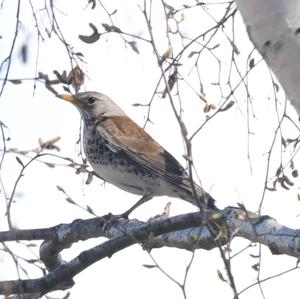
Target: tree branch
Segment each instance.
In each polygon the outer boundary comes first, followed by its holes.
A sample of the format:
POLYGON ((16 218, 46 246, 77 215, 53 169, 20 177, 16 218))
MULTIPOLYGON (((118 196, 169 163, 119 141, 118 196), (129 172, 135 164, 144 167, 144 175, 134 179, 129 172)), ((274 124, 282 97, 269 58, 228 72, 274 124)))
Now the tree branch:
POLYGON ((50 291, 69 288, 73 283, 72 278, 90 265, 123 249, 137 243, 143 243, 143 248, 149 250, 166 246, 180 248, 192 251, 199 248, 210 250, 218 246, 217 242, 225 243, 235 237, 241 237, 268 246, 273 254, 284 254, 300 258, 300 231, 291 229, 281 225, 269 216, 258 216, 237 208, 229 207, 219 212, 209 212, 205 214, 198 212, 176 216, 166 219, 151 220, 147 222, 143 222, 136 220, 117 219, 111 216, 106 216, 84 220, 76 220, 69 224, 63 224, 46 229, 19 230, 4 232, 0 232, 0 241, 33 240, 45 240, 41 247, 41 258, 51 272, 42 278, 0 282, 0 294, 34 293, 40 296, 50 291), (111 239, 81 253, 68 263, 63 262, 59 254, 63 249, 71 246, 74 242, 102 236, 111 239), (219 228, 226 227, 227 234, 216 237, 206 225, 202 225, 205 219, 219 228))

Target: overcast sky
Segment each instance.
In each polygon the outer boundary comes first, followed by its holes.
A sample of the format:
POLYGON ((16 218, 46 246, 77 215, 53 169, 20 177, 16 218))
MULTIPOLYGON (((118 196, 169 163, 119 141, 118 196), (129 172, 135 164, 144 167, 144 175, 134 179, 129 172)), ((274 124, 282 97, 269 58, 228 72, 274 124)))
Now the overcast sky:
MULTIPOLYGON (((220 114, 206 125, 195 138, 193 142, 194 163, 202 184, 216 199, 220 208, 242 202, 249 210, 256 211, 262 196, 267 163, 267 156, 277 124, 277 116, 274 107, 273 91, 267 67, 262 62, 249 77, 249 90, 253 99, 249 122, 251 134, 248 134, 246 93, 242 87, 235 96, 237 103, 229 110, 220 114)), ((82 90, 100 91, 112 97, 138 124, 143 125, 147 114, 147 108, 133 107, 134 103, 147 104, 151 98, 160 75, 159 69, 151 47, 138 40, 139 56, 115 34, 102 36, 96 44, 86 44, 78 39, 78 34, 89 35, 92 29, 87 25, 91 22, 101 30, 101 24, 110 22, 98 3, 95 11, 85 7, 87 1, 58 1, 56 14, 65 38, 78 51, 84 53, 85 64, 81 65, 87 76, 82 90)), ((18 228, 39 228, 70 222, 77 218, 87 218, 92 216, 77 207, 68 203, 55 186, 62 186, 72 199, 83 206, 90 205, 98 216, 109 213, 118 214, 127 209, 140 198, 96 179, 89 185, 85 185, 86 175, 75 175, 74 170, 60 165, 53 169, 36 162, 27 170, 18 187, 12 210, 13 223, 18 228)), ((9 129, 5 132, 11 137, 6 147, 24 150, 36 148, 40 137, 46 140, 60 135, 60 155, 80 161, 78 140, 80 127, 80 115, 73 106, 56 98, 39 82, 34 92, 32 80, 19 85, 7 84, 0 102, 0 119, 9 129)), ((158 270, 145 268, 142 264, 152 264, 151 258, 138 244, 107 259, 94 264, 75 278, 76 284, 71 290, 72 298, 97 297, 124 298, 183 298, 180 289, 158 270)), ((188 298, 232 298, 232 292, 229 286, 217 277, 217 269, 226 276, 223 263, 217 250, 209 252, 198 250, 189 276, 187 288, 188 298)), ((20 32, 13 57, 10 78, 32 78, 35 74, 37 51, 36 33, 29 4, 22 0, 20 32), (20 49, 25 43, 28 47, 28 61, 25 65, 20 58, 20 49)), ((152 123, 147 124, 147 131, 184 165, 184 148, 179 128, 168 101, 157 96, 152 104, 151 117, 152 123)), ((299 227, 299 204, 296 199, 298 185, 290 192, 283 190, 267 193, 262 212, 271 216, 286 226, 299 227)), ((117 25, 125 30, 148 38, 146 25, 138 5, 142 5, 143 1, 115 1, 103 2, 110 11, 118 8, 115 18, 117 25)), ((53 70, 70 70, 70 65, 66 51, 53 33, 49 40, 43 30, 45 41, 40 43, 37 70, 53 76, 53 70)), ((181 281, 192 253, 181 250, 164 248, 151 252, 160 265, 175 278, 181 281)), ((163 197, 152 200, 130 215, 143 221, 161 212, 168 201, 172 202, 171 215, 195 211, 195 207, 177 199, 163 197)), ((190 134, 204 122, 207 115, 203 113, 204 105, 187 86, 182 92, 184 114, 183 118, 190 134)), ((239 291, 255 281, 257 274, 251 267, 258 260, 248 256, 258 254, 258 245, 233 260, 233 270, 239 291)), ((16 3, 5 1, 0 14, 0 55, 1 61, 7 55, 14 32, 16 3)), ((5 196, 10 194, 20 169, 14 155, 9 154, 5 157, 1 177, 4 188, 1 193, 1 208, 0 229, 6 231, 5 196)), ((201 71, 208 101, 218 107, 222 102, 219 89, 212 84, 218 77, 218 63, 208 52, 201 62, 201 71)), ((267 249, 262 248, 262 260, 261 279, 291 267, 297 262, 293 258, 272 256, 267 249)), ((182 31, 191 38, 213 25, 212 19, 200 9, 192 13, 187 11, 182 31)), ((295 284, 293 273, 262 284, 266 298, 280 298, 295 284)), ((252 48, 249 42, 241 18, 236 16, 236 42, 240 52, 235 58, 241 69, 245 72, 246 60, 252 48)), ((154 1, 153 28, 159 52, 163 54, 169 46, 164 35, 165 23, 159 1, 154 1)), ((226 95, 228 88, 224 82, 229 68, 231 48, 224 35, 220 34, 217 40, 221 44, 215 53, 222 61, 223 87, 226 95)), ((101 243, 104 239, 82 241, 62 253, 67 261, 78 255, 82 250, 101 243)), ((16 273, 10 257, 0 252, 0 261, 4 270, 0 272, 0 279, 17 279, 16 273)), ((182 72, 191 84, 198 87, 196 77, 192 71, 192 61, 182 67, 182 72)), ((245 293, 241 298, 262 298, 257 286, 245 293)), ((243 240, 234 240, 232 246, 233 254, 249 244, 243 240)), ((222 14, 224 8, 214 5, 209 8, 216 18, 222 14)), ((31 254, 22 247, 9 244, 19 253, 30 258, 31 254)), ((289 126, 285 126, 285 137, 295 137, 295 131, 289 126)), ((40 13, 37 20, 47 27, 46 14, 40 13)), ((173 44, 174 55, 180 49, 180 43, 174 39, 173 44)), ((284 96, 280 93, 279 112, 284 108, 284 96)), ((297 120, 296 114, 288 104, 289 114, 297 120)), ((280 151, 278 147, 274 153, 274 159, 280 159, 280 151)), ((30 266, 34 278, 42 274, 30 266)), ((50 161, 63 164, 62 160, 46 158, 50 161)), ((43 6, 43 0, 33 4, 43 6)), ((260 55, 254 54, 257 61, 260 55)))

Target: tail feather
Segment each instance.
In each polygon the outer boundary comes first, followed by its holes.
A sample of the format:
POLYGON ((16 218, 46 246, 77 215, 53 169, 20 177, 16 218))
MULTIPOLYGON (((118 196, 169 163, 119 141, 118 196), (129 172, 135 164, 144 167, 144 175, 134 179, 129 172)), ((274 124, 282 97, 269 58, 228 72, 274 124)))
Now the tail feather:
POLYGON ((190 182, 185 182, 184 185, 184 189, 189 192, 184 196, 184 194, 181 198, 187 201, 188 201, 194 205, 199 206, 199 204, 202 208, 206 208, 214 210, 219 210, 219 209, 215 204, 215 200, 210 194, 203 190, 200 186, 195 183, 194 182, 193 187, 190 182))

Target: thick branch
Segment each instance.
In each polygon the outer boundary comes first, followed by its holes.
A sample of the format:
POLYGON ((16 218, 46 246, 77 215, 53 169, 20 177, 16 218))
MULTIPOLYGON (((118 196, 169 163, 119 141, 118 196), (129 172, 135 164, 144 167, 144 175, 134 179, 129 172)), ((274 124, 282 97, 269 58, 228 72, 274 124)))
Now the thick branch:
MULTIPOLYGON (((204 219, 208 219, 212 225, 212 220, 216 220, 213 226, 226 226, 228 230, 228 240, 236 236, 242 237, 252 241, 261 243, 269 247, 273 254, 285 254, 300 258, 300 231, 290 229, 281 225, 268 216, 256 217, 252 214, 236 208, 227 208, 217 213, 210 212, 203 216, 200 212, 181 215, 166 219, 147 222, 142 222, 135 220, 115 219, 107 216, 85 220, 76 220, 70 224, 65 224, 42 230, 29 230, 13 232, 0 232, 0 241, 6 241, 30 239, 30 232, 34 238, 47 239, 45 247, 51 246, 52 252, 59 262, 52 264, 52 271, 47 275, 38 279, 31 279, 20 281, 8 281, 0 283, 0 294, 27 293, 44 294, 52 290, 68 288, 72 283, 72 278, 90 265, 106 257, 110 257, 115 253, 135 243, 143 243, 145 248, 149 249, 167 246, 193 250, 198 248, 211 249, 217 246, 215 236, 207 226, 203 226, 204 219), (59 253, 62 249, 70 246, 74 242, 100 236, 104 236, 111 239, 95 247, 81 253, 67 264, 59 260, 59 253)), ((224 235, 221 241, 226 242, 224 235)))

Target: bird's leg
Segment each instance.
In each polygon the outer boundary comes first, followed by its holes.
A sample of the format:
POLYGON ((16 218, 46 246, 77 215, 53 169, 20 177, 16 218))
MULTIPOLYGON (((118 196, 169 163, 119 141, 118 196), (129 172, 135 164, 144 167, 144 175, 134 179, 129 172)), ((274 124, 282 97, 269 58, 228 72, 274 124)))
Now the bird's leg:
POLYGON ((141 199, 137 202, 129 209, 125 212, 120 215, 118 215, 122 218, 128 218, 128 217, 131 213, 132 212, 141 205, 146 202, 152 199, 152 196, 148 195, 143 195, 141 199))

